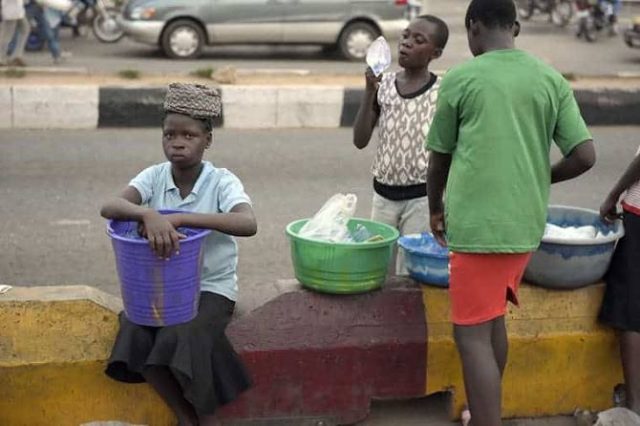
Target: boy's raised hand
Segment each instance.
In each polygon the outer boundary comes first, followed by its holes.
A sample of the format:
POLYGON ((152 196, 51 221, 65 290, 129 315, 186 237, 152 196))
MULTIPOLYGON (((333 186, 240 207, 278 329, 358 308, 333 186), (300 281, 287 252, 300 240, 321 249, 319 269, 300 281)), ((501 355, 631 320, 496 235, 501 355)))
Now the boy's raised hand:
POLYGON ((158 212, 151 210, 143 216, 141 235, 148 239, 150 247, 154 253, 155 253, 162 259, 168 260, 172 253, 179 254, 179 240, 187 237, 178 232, 175 225, 171 222, 170 217, 166 217, 158 212))
POLYGON ((375 91, 377 90, 379 85, 383 75, 377 76, 376 77, 373 71, 370 67, 367 67, 365 74, 366 84, 366 90, 369 91, 375 91))

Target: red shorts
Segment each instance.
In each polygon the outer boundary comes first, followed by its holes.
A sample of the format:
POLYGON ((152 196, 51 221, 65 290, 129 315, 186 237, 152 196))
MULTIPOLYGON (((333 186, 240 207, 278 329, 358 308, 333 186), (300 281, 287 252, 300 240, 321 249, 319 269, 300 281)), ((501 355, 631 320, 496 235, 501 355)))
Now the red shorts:
POLYGON ((526 267, 531 257, 531 253, 515 254, 479 254, 452 252, 450 256, 450 285, 449 289, 453 324, 459 325, 476 325, 496 318, 505 315, 508 300, 517 305, 517 291, 526 267))

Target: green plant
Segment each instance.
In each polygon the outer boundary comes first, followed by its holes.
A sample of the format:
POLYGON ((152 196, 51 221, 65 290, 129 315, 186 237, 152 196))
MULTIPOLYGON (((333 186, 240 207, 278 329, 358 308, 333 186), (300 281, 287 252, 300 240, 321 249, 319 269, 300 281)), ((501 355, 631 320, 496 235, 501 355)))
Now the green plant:
POLYGON ((204 68, 200 68, 190 72, 190 75, 196 77, 206 79, 210 79, 215 70, 213 67, 206 67, 204 68))
POLYGON ((131 69, 123 69, 125 70, 121 70, 118 72, 118 76, 125 79, 138 79, 141 77, 141 73, 139 70, 131 69))

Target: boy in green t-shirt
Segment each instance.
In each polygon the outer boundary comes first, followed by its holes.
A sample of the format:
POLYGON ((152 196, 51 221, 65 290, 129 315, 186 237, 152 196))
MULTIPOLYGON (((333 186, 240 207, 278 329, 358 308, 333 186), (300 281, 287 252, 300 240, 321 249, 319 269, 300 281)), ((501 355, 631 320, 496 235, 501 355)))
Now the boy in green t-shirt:
POLYGON ((591 136, 581 116, 570 86, 560 74, 539 60, 513 46, 520 29, 513 0, 473 0, 469 6, 465 21, 470 49, 475 58, 450 70, 442 80, 435 116, 427 140, 427 147, 431 154, 427 180, 431 228, 437 239, 450 247, 450 293, 455 340, 461 357, 470 413, 475 426, 499 426, 501 415, 501 377, 506 363, 508 343, 504 320, 508 300, 517 303, 517 288, 531 254, 538 246, 544 232, 550 184, 573 178, 587 171, 595 163, 595 152, 591 136), (551 168, 549 157, 552 140, 560 149, 565 157, 551 168), (446 186, 446 208, 442 202, 446 186))

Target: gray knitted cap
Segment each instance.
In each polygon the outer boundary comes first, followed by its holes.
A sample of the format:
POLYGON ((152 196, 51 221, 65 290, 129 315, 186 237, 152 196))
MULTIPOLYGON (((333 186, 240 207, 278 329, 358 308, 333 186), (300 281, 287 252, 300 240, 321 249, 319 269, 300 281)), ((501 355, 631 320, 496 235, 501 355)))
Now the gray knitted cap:
POLYGON ((164 111, 186 115, 196 119, 209 119, 217 117, 221 114, 221 101, 219 92, 215 89, 199 84, 171 83, 168 87, 164 104, 164 111))

